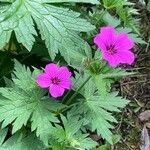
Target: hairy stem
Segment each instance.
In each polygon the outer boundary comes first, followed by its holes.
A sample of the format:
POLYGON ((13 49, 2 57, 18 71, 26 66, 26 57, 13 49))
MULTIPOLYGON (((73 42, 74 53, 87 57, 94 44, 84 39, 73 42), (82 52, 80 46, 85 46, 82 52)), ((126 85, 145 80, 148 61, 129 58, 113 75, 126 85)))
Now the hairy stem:
POLYGON ((74 99, 77 95, 78 93, 84 86, 91 78, 91 76, 89 76, 85 81, 78 89, 70 98, 68 101, 67 100, 65 104, 67 105, 71 104, 74 99))
MULTIPOLYGON (((68 91, 66 95, 63 97, 62 102, 64 104, 66 100, 66 99, 71 92, 71 91, 72 90, 68 91)), ((76 82, 80 79, 81 75, 80 75, 77 80, 74 84, 74 85, 78 83, 76 82)))

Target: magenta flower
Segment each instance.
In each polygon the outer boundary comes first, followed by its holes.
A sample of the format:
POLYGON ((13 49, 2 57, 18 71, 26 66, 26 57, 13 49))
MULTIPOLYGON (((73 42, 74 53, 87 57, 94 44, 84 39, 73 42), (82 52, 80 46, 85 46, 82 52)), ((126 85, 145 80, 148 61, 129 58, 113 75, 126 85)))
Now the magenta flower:
POLYGON ((72 85, 72 83, 70 79, 71 75, 72 75, 70 71, 69 71, 67 67, 60 67, 55 64, 51 63, 51 64, 46 65, 45 69, 45 73, 42 73, 37 76, 37 82, 40 87, 45 88, 49 88, 49 93, 50 93, 52 97, 58 97, 62 96, 66 88, 67 90, 71 89, 72 85))
POLYGON ((120 64, 130 64, 130 65, 134 62, 135 58, 135 56, 133 52, 131 52, 131 50, 134 46, 134 42, 128 37, 127 33, 123 32, 117 34, 114 28, 109 26, 105 27, 102 27, 99 34, 94 38, 94 42, 101 50, 103 59, 107 61, 113 67, 115 67, 120 64))

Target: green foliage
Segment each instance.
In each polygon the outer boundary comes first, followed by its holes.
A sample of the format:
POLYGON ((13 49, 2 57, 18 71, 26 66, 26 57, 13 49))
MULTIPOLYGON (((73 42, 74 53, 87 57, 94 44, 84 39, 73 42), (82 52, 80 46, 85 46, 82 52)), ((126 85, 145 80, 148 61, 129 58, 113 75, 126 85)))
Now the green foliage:
POLYGON ((149 12, 150 10, 150 0, 148 0, 147 8, 149 12))
POLYGON ((125 15, 121 14, 125 11, 127 12, 130 10, 122 10, 125 8, 118 8, 118 7, 116 8, 120 10, 117 11, 120 17, 118 19, 116 16, 110 15, 112 14, 105 10, 98 11, 100 10, 94 12, 92 15, 92 20, 93 24, 94 24, 98 27, 102 25, 102 24, 109 25, 115 27, 118 31, 119 32, 124 32, 128 33, 128 34, 130 37, 131 38, 136 42, 134 43, 141 44, 145 44, 147 43, 143 40, 142 39, 140 35, 139 37, 139 27, 137 26, 138 24, 138 20, 136 20, 133 18, 132 17, 133 12, 134 14, 134 9, 130 8, 131 14, 123 14, 125 15), (123 24, 125 25, 122 25, 123 24))
POLYGON ((142 44, 146 44, 146 43, 141 37, 140 38, 138 34, 133 32, 131 28, 118 28, 119 33, 120 32, 124 32, 128 33, 129 37, 133 39, 135 42, 135 43, 142 44))
MULTIPOLYGON (((117 93, 108 93, 106 97, 104 98, 97 93, 95 83, 91 80, 86 84, 81 93, 84 97, 81 102, 77 103, 76 111, 72 112, 68 112, 67 118, 61 114, 61 121, 57 118, 55 112, 61 112, 58 110, 63 110, 64 107, 65 106, 45 96, 45 91, 36 86, 35 79, 38 72, 39 74, 39 70, 35 69, 31 73, 30 69, 23 66, 17 62, 15 64, 15 71, 12 80, 11 84, 4 88, 0 88, 1 97, 0 100, 0 114, 1 112, 0 120, 2 123, 2 128, 6 127, 7 125, 12 123, 13 126, 12 131, 13 136, 9 140, 4 143, 2 147, 12 146, 9 141, 14 142, 18 137, 21 141, 18 145, 14 145, 16 149, 19 147, 24 146, 24 141, 26 144, 26 138, 19 138, 18 133, 14 134, 15 132, 19 130, 24 126, 29 126, 29 121, 31 124, 31 129, 32 131, 36 130, 36 136, 40 138, 47 146, 49 141, 52 137, 51 147, 55 147, 52 149, 61 149, 71 147, 72 149, 76 149, 80 148, 83 149, 91 149, 97 144, 89 138, 87 133, 83 134, 81 129, 87 124, 88 124, 90 130, 95 131, 100 135, 111 143, 113 142, 112 138, 112 134, 110 130, 113 127, 111 123, 117 123, 116 119, 112 116, 111 112, 120 112, 119 108, 123 108, 129 102, 119 97, 117 97, 117 93), (84 119, 80 119, 80 115, 84 115, 84 119), (63 128, 59 123, 62 122, 63 128), (73 123, 78 122, 78 125, 73 123), (81 114, 79 115, 72 115, 74 114, 81 114), (52 123, 56 125, 54 127, 52 123), (87 123, 84 121, 87 120, 87 123)), ((86 80, 82 78, 82 82, 80 84, 86 80)), ((4 130, 1 135, 5 134, 4 130)), ((3 142, 3 137, 1 142, 3 142)), ((99 82, 99 80, 96 81, 99 82)), ((102 82, 105 83, 105 81, 102 82)))
POLYGON ((99 92, 103 98, 104 97, 105 97, 110 90, 111 88, 111 84, 114 83, 115 80, 123 76, 131 75, 134 73, 130 73, 120 69, 121 68, 111 68, 107 66, 105 66, 101 69, 100 73, 93 76, 93 79, 97 88, 98 88, 99 92))
POLYGON ((1 14, 0 19, 0 38, 2 39, 0 42, 0 48, 6 45, 5 44, 9 42, 12 33, 14 30, 18 42, 23 44, 30 52, 35 41, 35 36, 37 36, 37 32, 35 28, 35 22, 40 32, 42 38, 45 42, 47 48, 52 59, 54 59, 57 53, 60 52, 67 62, 71 64, 71 60, 70 56, 76 56, 83 57, 81 52, 80 54, 80 49, 84 49, 84 45, 87 43, 77 34, 80 32, 87 32, 92 30, 96 28, 84 19, 79 18, 80 14, 72 11, 67 8, 57 7, 51 4, 46 3, 73 2, 90 2, 97 5, 98 1, 97 0, 85 1, 87 0, 75 1, 76 0, 66 1, 62 0, 58 1, 52 1, 50 2, 46 0, 41 1, 37 0, 33 1, 27 0, 17 0, 12 3, 10 7, 1 14))
POLYGON ((50 0, 52 1, 46 0, 42 0, 42 2, 43 2, 47 3, 45 2, 50 3, 57 3, 66 2, 70 2, 83 3, 81 2, 86 3, 99 4, 99 1, 97 0, 50 0))
MULTIPOLYGON (((90 129, 93 131, 95 131, 96 130, 98 134, 102 136, 103 138, 107 139, 108 142, 112 144, 113 142, 112 138, 112 134, 110 130, 110 128, 113 128, 113 125, 110 123, 117 123, 117 120, 112 116, 112 112, 120 112, 119 108, 123 108, 130 102, 117 96, 118 94, 117 92, 111 93, 107 93, 110 91, 106 91, 106 84, 108 83, 110 83, 105 80, 101 80, 100 78, 95 78, 97 79, 93 82, 92 78, 85 86, 83 90, 82 88, 81 94, 85 97, 83 98, 85 99, 81 98, 79 103, 74 111, 77 113, 84 114, 84 118, 89 122, 90 129), (98 92, 96 87, 96 86, 98 86, 98 92)), ((86 76, 79 80, 79 84, 78 85, 77 83, 75 88, 78 88, 80 84, 82 84, 86 78, 87 76, 88 75, 84 75, 86 76), (82 82, 80 81, 83 80, 82 82)))
POLYGON ((104 6, 104 7, 108 9, 117 8, 119 6, 124 4, 126 0, 103 0, 104 6))
MULTIPOLYGON (((146 44, 146 42, 142 40, 139 30, 139 23, 138 14, 139 16, 138 10, 134 8, 134 6, 135 4, 130 2, 126 0, 103 0, 103 1, 102 5, 105 9, 106 10, 97 8, 96 9, 92 15, 91 13, 91 19, 93 24, 98 28, 103 25, 109 25, 115 27, 121 32, 123 31, 129 33, 129 35, 135 42, 136 43, 142 44, 146 44), (115 13, 112 16, 112 9, 115 13), (137 17, 132 17, 135 16, 137 17)), ((95 32, 94 34, 96 34, 95 32)))
POLYGON ((111 92, 111 85, 122 76, 132 75, 132 72, 127 72, 119 67, 112 68, 104 61, 100 52, 93 44, 93 38, 97 33, 100 27, 109 25, 115 27, 118 32, 126 32, 136 43, 143 44, 147 43, 140 37, 138 24, 138 20, 133 19, 133 15, 138 15, 138 11, 134 8, 134 4, 126 0, 36 0, 0 0, 0 50, 4 51, 0 55, 0 65, 1 69, 0 74, 0 106, 0 150, 66 150, 104 150, 108 149, 109 145, 117 143, 120 139, 119 135, 113 134, 112 130, 117 123, 115 114, 119 112, 130 102, 123 98, 116 92, 111 92), (63 97, 60 97, 56 100, 49 95, 47 89, 41 89, 36 82, 37 75, 43 72, 35 67, 40 68, 51 62, 55 62, 61 65, 69 65, 69 68, 72 73, 73 88, 68 93, 66 92, 63 97), (105 144, 101 146, 90 135, 91 131, 106 140, 105 144), (20 63, 29 64, 28 68, 20 63), (15 60, 19 60, 21 63, 15 60))
MULTIPOLYGON (((54 131, 54 135, 56 139, 59 143, 63 143, 64 145, 68 145, 68 148, 71 147, 75 149, 90 149, 96 146, 97 145, 96 142, 92 141, 92 139, 88 138, 88 134, 82 134, 81 129, 81 128, 83 125, 83 120, 79 119, 79 116, 73 116, 70 114, 71 115, 67 115, 67 118, 62 115, 61 114, 61 119, 63 123, 63 129, 61 126, 57 125, 54 131), (77 125, 76 123, 77 121, 77 125), (58 136, 59 135, 61 136, 58 136)), ((62 150, 60 149, 59 149, 57 150, 62 150)))
MULTIPOLYGON (((19 149, 26 150, 45 150, 44 146, 39 139, 38 140, 34 134, 30 134, 26 136, 24 134, 20 133, 17 133, 15 134, 5 142, 1 145, 0 146, 0 150, 21 150, 19 149)), ((3 138, 5 137, 4 135, 3 138)))
POLYGON ((0 147, 4 141, 7 134, 8 128, 6 128, 1 130, 0 131, 0 147))
POLYGON ((115 97, 118 95, 115 93, 111 93, 113 94, 108 94, 108 96, 104 99, 103 99, 99 96, 92 96, 86 97, 85 101, 79 104, 78 109, 80 112, 84 113, 84 116, 89 122, 90 127, 92 131, 94 131, 96 130, 98 134, 102 136, 102 137, 106 139, 112 144, 112 134, 110 130, 108 129, 113 128, 112 124, 109 123, 117 123, 116 119, 111 115, 113 114, 105 110, 108 110, 112 112, 114 111, 119 112, 119 109, 117 108, 122 108, 126 106, 127 103, 128 105, 128 101, 124 100, 120 97, 115 97))
POLYGON ((48 142, 49 135, 50 135, 53 129, 51 122, 58 122, 58 120, 52 112, 62 108, 64 106, 55 101, 44 96, 45 95, 45 91, 44 91, 38 87, 37 86, 35 80, 37 70, 35 70, 32 74, 29 68, 22 67, 22 65, 16 62, 15 69, 15 75, 13 79, 12 87, 10 87, 0 88, 0 92, 1 96, 0 101, 0 112, 1 114, 0 119, 1 123, 3 120, 2 127, 2 128, 6 127, 8 124, 13 123, 12 133, 14 133, 20 129, 23 127, 21 126, 26 126, 29 120, 30 120, 31 124, 31 129, 32 131, 36 130, 36 136, 40 136, 41 140, 47 144, 48 142))
POLYGON ((117 18, 112 16, 110 13, 106 11, 103 16, 103 19, 104 23, 112 26, 115 27, 119 26, 121 23, 121 21, 117 18))

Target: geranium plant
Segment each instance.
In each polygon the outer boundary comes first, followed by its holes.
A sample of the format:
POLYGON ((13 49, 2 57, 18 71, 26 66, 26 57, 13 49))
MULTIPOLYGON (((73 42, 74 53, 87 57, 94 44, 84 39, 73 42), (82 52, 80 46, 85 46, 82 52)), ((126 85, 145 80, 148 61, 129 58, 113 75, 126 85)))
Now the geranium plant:
POLYGON ((116 114, 130 102, 121 97, 117 91, 112 92, 111 87, 112 83, 121 77, 132 74, 134 72, 127 72, 119 66, 123 65, 132 65, 136 58, 133 48, 136 43, 145 43, 139 36, 138 23, 131 17, 136 11, 127 0, 118 1, 110 0, 18 0, 0 0, 0 44, 2 64, 7 67, 2 67, 0 71, 1 80, 0 95, 0 150, 47 150, 96 150, 100 145, 95 139, 90 136, 93 132, 107 143, 114 144, 113 138, 115 133, 114 129, 117 124, 116 114), (116 13, 116 16, 112 15, 112 11, 116 13), (128 11, 129 8, 135 11, 128 11))

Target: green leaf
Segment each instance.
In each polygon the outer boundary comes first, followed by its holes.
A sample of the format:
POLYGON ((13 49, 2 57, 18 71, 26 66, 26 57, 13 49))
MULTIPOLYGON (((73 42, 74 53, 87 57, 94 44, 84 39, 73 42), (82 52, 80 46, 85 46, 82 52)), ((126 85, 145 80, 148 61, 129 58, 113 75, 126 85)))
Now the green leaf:
POLYGON ((104 97, 97 95, 94 91, 93 96, 91 94, 87 95, 86 94, 91 88, 88 84, 85 89, 88 91, 84 94, 85 100, 84 100, 77 105, 76 111, 77 115, 79 113, 84 114, 85 119, 89 120, 88 121, 92 131, 94 131, 96 130, 98 135, 100 135, 110 143, 113 144, 112 133, 110 130, 114 126, 110 123, 117 123, 117 120, 112 116, 112 112, 120 112, 119 108, 123 108, 130 102, 117 96, 118 93, 111 93, 104 97))
POLYGON ((51 140, 50 143, 52 145, 50 145, 52 149, 53 150, 66 150, 66 147, 62 144, 59 142, 55 140, 51 140))
POLYGON ((98 75, 94 76, 93 80, 94 78, 94 82, 98 90, 102 97, 105 97, 109 91, 110 89, 111 84, 113 81, 109 79, 104 79, 106 78, 102 76, 104 75, 98 75))
POLYGON ((78 118, 80 117, 78 116, 74 116, 70 114, 72 113, 68 113, 67 117, 61 115, 61 119, 63 124, 63 127, 62 127, 59 125, 57 125, 54 131, 54 136, 59 143, 65 144, 66 142, 66 146, 71 147, 69 148, 82 149, 90 149, 96 146, 98 144, 95 142, 91 140, 93 139, 88 138, 88 135, 86 134, 82 134, 81 130, 80 129, 83 125, 83 120, 78 118), (78 122, 78 124, 75 124, 75 122, 78 122))
POLYGON ((105 8, 110 9, 115 8, 121 5, 124 5, 126 0, 103 0, 104 6, 105 8))
POLYGON ((150 11, 150 0, 148 0, 147 6, 147 10, 150 11))
POLYGON ((31 90, 37 87, 36 85, 36 81, 35 80, 37 76, 40 72, 40 70, 36 69, 32 72, 31 73, 30 68, 27 68, 21 64, 17 61, 15 59, 15 66, 14 70, 15 69, 13 74, 13 78, 12 79, 15 84, 16 85, 20 88, 24 90, 30 91, 31 90))
POLYGON ((132 75, 135 73, 133 72, 127 72, 127 71, 120 68, 113 68, 108 67, 104 68, 101 75, 103 75, 104 78, 116 78, 126 76, 132 75))
MULTIPOLYGON (((80 13, 75 12, 70 10, 70 9, 59 7, 45 3, 46 1, 42 1, 34 0, 36 1, 24 0, 16 0, 10 7, 8 10, 1 14, 0 19, 0 38, 2 39, 0 42, 0 49, 9 41, 12 31, 14 31, 16 35, 17 40, 25 46, 29 51, 31 50, 35 40, 35 36, 38 36, 34 26, 33 20, 35 22, 41 34, 42 40, 45 40, 46 46, 50 55, 53 60, 59 51, 67 62, 71 64, 71 60, 70 56, 75 56, 79 59, 83 58, 82 57, 81 49, 83 50, 86 42, 79 36, 79 32, 88 32, 96 28, 86 20, 79 17, 80 13)), ((92 3, 97 2, 96 0, 93 0, 92 3)), ((60 2, 59 0, 54 2, 60 2)))
POLYGON ((120 32, 124 32, 128 33, 129 37, 134 40, 135 43, 142 44, 147 44, 146 41, 145 41, 137 34, 131 31, 133 30, 130 28, 118 28, 116 29, 120 32))
POLYGON ((5 149, 10 150, 45 150, 45 147, 44 146, 38 138, 33 134, 27 135, 29 136, 24 136, 24 135, 20 133, 16 133, 3 144, 0 146, 0 150, 7 150, 5 149))
POLYGON ((16 1, 14 0, 0 0, 2 2, 11 2, 9 3, 16 1))
POLYGON ((113 145, 119 142, 121 138, 121 136, 116 134, 115 135, 114 134, 112 138, 113 142, 113 145))
POLYGON ((107 144, 103 145, 102 145, 99 147, 91 150, 108 150, 109 149, 107 144))
POLYGON ((103 20, 106 25, 110 25, 111 26, 116 27, 121 24, 121 21, 118 19, 114 17, 109 13, 108 14, 107 10, 103 16, 103 20))
POLYGON ((81 3, 86 3, 99 4, 99 1, 97 0, 50 0, 52 1, 46 0, 42 0, 42 2, 49 3, 55 3, 68 2, 66 3, 70 2, 81 3))
POLYGON ((8 128, 3 128, 5 129, 0 129, 0 146, 1 146, 5 139, 8 131, 8 128))
POLYGON ((122 68, 111 68, 107 66, 105 66, 98 75, 93 75, 93 77, 92 77, 95 84, 98 89, 100 94, 101 94, 102 97, 105 97, 110 90, 111 89, 111 85, 115 80, 116 79, 121 78, 119 77, 135 74, 131 72, 125 72, 127 71, 120 69, 122 68))
POLYGON ((4 3, 0 4, 0 13, 2 13, 8 10, 10 6, 10 4, 8 3, 4 3))
POLYGON ((146 40, 145 42, 140 36, 139 38, 139 35, 132 33, 131 34, 130 32, 129 37, 133 39, 135 43, 142 44, 147 44, 146 40))
POLYGON ((51 110, 52 109, 48 110, 46 108, 46 103, 49 107, 53 104, 50 102, 44 102, 50 100, 48 99, 46 100, 41 102, 37 105, 35 110, 34 111, 32 115, 31 122, 32 120, 31 129, 32 131, 36 130, 36 135, 41 137, 39 138, 46 143, 47 143, 47 141, 50 137, 52 133, 54 128, 51 123, 52 122, 59 122, 58 120, 53 113, 50 112, 51 110))
POLYGON ((36 130, 37 137, 39 135, 41 139, 46 145, 47 143, 50 135, 53 130, 52 122, 58 122, 58 120, 53 112, 55 112, 58 110, 63 108, 64 106, 58 102, 53 100, 53 99, 45 97, 45 91, 37 87, 35 80, 35 73, 40 72, 35 69, 33 73, 31 73, 30 69, 22 66, 17 62, 16 61, 15 68, 15 76, 13 79, 14 82, 11 87, 0 88, 0 94, 2 95, 0 99, 0 122, 2 122, 2 128, 6 127, 8 124, 13 123, 12 133, 14 133, 24 126, 22 125, 26 126, 28 121, 32 122, 31 123, 31 129, 32 131, 36 130))
POLYGON ((28 50, 31 50, 33 44, 35 40, 33 35, 37 35, 37 34, 33 26, 33 21, 30 14, 26 9, 25 4, 24 6, 24 1, 20 0, 16 0, 6 12, 2 13, 0 17, 0 38, 2 39, 0 42, 0 48, 1 48, 6 45, 5 44, 9 42, 10 37, 13 30, 15 31, 16 37, 18 41, 19 42, 23 44, 28 50))
MULTIPOLYGON (((75 72, 75 77, 76 78, 72 79, 74 84, 73 83, 74 86, 73 87, 76 92, 84 83, 87 79, 88 77, 89 79, 89 74, 85 73, 84 74, 84 75, 76 73, 75 72)), ((95 84, 94 86, 93 81, 92 83, 90 79, 89 82, 86 83, 86 87, 85 85, 82 89, 79 90, 81 91, 77 91, 81 94, 84 95, 86 91, 86 93, 87 95, 94 94, 92 93, 93 92, 97 89, 95 89, 95 84), (91 90, 87 91, 87 89, 85 92, 85 89, 88 84, 91 88, 92 89, 93 89, 92 92, 91 91, 91 90)))
POLYGON ((33 14, 34 19, 37 24, 38 27, 42 36, 42 39, 45 40, 47 48, 49 49, 49 53, 52 59, 54 59, 59 50, 61 54, 64 57, 67 62, 70 62, 71 60, 70 56, 75 56, 78 58, 79 53, 80 55, 79 48, 83 47, 84 43, 84 41, 77 35, 75 31, 80 31, 85 32, 89 31, 94 28, 89 23, 82 19, 78 18, 80 14, 67 10, 69 9, 60 8, 50 5, 45 5, 44 9, 43 6, 37 3, 32 2, 29 6, 26 6, 34 12, 34 10, 31 6, 33 5, 35 8, 35 5, 38 9, 43 10, 43 12, 39 12, 39 16, 37 16, 37 13, 33 14), (49 11, 46 13, 50 14, 45 16, 41 15, 46 12, 44 11, 49 11))

